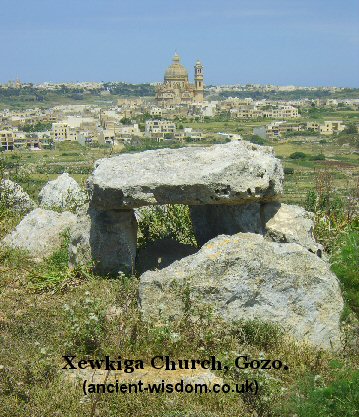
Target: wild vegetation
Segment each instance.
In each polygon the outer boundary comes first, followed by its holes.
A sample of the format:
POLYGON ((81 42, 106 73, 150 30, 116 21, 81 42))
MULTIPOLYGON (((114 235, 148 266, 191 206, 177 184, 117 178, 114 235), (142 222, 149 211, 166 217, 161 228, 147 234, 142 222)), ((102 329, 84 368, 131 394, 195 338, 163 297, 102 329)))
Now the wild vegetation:
POLYGON ((306 208, 314 213, 315 217, 315 228, 314 233, 317 240, 322 243, 325 249, 330 256, 333 270, 341 281, 345 296, 346 306, 345 315, 352 311, 359 317, 359 215, 358 211, 359 199, 359 179, 342 195, 338 195, 333 188, 333 175, 324 170, 317 173, 315 189, 307 193, 306 202, 306 208))
MULTIPOLYGON (((244 321, 231 325, 211 316, 210 312, 204 312, 193 322, 190 302, 184 319, 155 326, 143 320, 137 309, 138 278, 121 276, 116 279, 108 279, 95 276, 88 270, 69 270, 67 266, 66 236, 64 244, 56 253, 39 265, 34 265, 26 253, 1 251, 1 270, 0 295, 2 308, 0 320, 2 344, 0 354, 1 416, 46 416, 61 415, 68 417, 81 415, 132 416, 231 416, 235 415, 284 416, 298 415, 303 417, 330 416, 353 416, 359 406, 359 399, 356 387, 358 380, 358 347, 352 319, 346 319, 343 338, 344 348, 341 353, 331 354, 298 344, 289 339, 279 327, 255 321, 244 321), (83 357, 121 356, 125 358, 141 358, 148 362, 154 355, 169 354, 174 357, 183 358, 215 356, 225 364, 231 364, 239 353, 257 357, 278 358, 290 366, 289 372, 259 371, 239 371, 232 368, 227 372, 216 372, 228 384, 256 377, 261 387, 258 395, 213 394, 103 395, 84 398, 80 387, 70 382, 62 368, 62 354, 76 354, 83 357)), ((158 214, 161 232, 153 217, 148 225, 144 218, 140 228, 152 238, 165 236, 167 232, 163 226, 165 212, 158 214)), ((185 226, 173 225, 173 217, 170 213, 166 223, 181 236, 189 235, 188 223, 183 212, 185 226)))
MULTIPOLYGON (((21 88, 9 87, 0 87, 0 107, 9 108, 23 108, 31 106, 42 107, 47 107, 62 104, 87 104, 104 103, 104 101, 115 102, 117 98, 126 97, 155 97, 155 87, 149 83, 137 84, 133 84, 122 82, 107 82, 101 87, 90 90, 85 90, 79 87, 62 85, 57 90, 51 90, 43 88, 36 88, 32 85, 26 85, 21 88)), ((258 91, 224 91, 217 94, 212 94, 208 89, 207 94, 208 99, 212 100, 225 99, 230 97, 247 98, 251 98, 255 100, 267 99, 268 100, 279 100, 316 99, 347 99, 351 98, 355 99, 359 98, 359 89, 355 88, 349 88, 338 91, 320 90, 310 91, 306 90, 284 91, 268 91, 264 92, 258 91)), ((342 105, 342 111, 347 109, 342 105)), ((315 110, 311 113, 315 116, 315 110)))
MULTIPOLYGON (((91 266, 68 269, 67 234, 63 238, 63 244, 52 256, 40 263, 34 263, 30 254, 0 247, 0 415, 5 417, 96 416, 157 416, 161 417, 190 416, 246 416, 353 417, 359 410, 358 384, 359 380, 359 281, 358 156, 353 153, 356 145, 341 146, 340 136, 326 141, 297 139, 272 144, 287 170, 285 201, 299 203, 315 213, 315 237, 325 247, 333 269, 340 281, 346 304, 343 316, 343 351, 328 353, 293 341, 277 326, 255 321, 244 321, 229 325, 214 317, 208 312, 200 312, 198 321, 191 320, 192 305, 188 304, 188 313, 182 320, 154 325, 145 321, 138 311, 138 276, 120 276, 114 279, 96 276, 91 271, 91 266), (241 382, 247 378, 256 378, 261 386, 258 395, 219 394, 107 395, 84 397, 80 387, 71 383, 62 369, 64 354, 77 354, 84 357, 118 356, 148 360, 155 355, 168 354, 176 358, 203 358, 214 355, 224 363, 232 363, 237 354, 246 354, 254 358, 277 358, 288 364, 289 372, 258 371, 240 372, 233 370, 216 373, 228 383, 241 382), (304 152, 305 158, 291 158, 295 152, 304 152), (325 159, 314 159, 314 155, 324 155, 325 159)), ((115 152, 109 148, 86 148, 76 144, 57 144, 55 149, 40 152, 18 151, 1 155, 1 174, 19 183, 35 198, 42 186, 62 172, 70 172, 79 183, 84 183, 96 160, 115 152)), ((183 206, 168 206, 144 211, 140 221, 139 247, 159 238, 172 237, 183 243, 194 243, 188 208, 183 206)), ((15 213, 0 199, 0 238, 13 229, 25 213, 15 213)), ((138 151, 142 149, 126 149, 121 151, 138 151)), ((237 122, 232 128, 240 128, 237 122)))
POLYGON ((81 104, 85 103, 90 104, 100 103, 107 99, 112 103, 112 99, 115 103, 117 97, 140 96, 154 96, 155 92, 154 87, 149 84, 129 84, 121 82, 105 83, 103 87, 91 90, 85 90, 81 88, 71 87, 64 85, 60 86, 57 90, 50 90, 43 88, 35 88, 31 85, 20 88, 10 87, 4 88, 0 86, 0 107, 9 108, 23 108, 31 106, 38 107, 47 107, 62 104, 81 104))

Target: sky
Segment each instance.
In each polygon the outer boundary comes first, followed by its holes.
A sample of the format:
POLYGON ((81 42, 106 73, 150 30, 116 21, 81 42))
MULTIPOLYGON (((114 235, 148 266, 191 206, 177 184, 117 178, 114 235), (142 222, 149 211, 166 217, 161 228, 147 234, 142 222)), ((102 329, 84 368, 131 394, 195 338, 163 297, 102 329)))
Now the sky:
POLYGON ((23 82, 118 81, 134 83, 162 81, 164 72, 176 50, 193 80, 193 65, 198 58, 204 65, 206 84, 237 84, 258 83, 262 84, 359 87, 359 0, 130 0, 0 0, 0 83, 19 77, 23 82))

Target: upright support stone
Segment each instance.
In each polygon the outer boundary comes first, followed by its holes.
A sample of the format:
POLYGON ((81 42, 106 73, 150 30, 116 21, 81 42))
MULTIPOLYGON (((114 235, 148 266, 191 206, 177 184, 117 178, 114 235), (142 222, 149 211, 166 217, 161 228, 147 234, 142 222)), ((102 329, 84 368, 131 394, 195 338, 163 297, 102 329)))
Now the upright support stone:
POLYGON ((201 246, 215 237, 222 234, 231 235, 241 232, 244 233, 249 233, 263 234, 263 230, 260 215, 260 203, 251 203, 240 205, 212 205, 190 206, 190 211, 193 227, 197 242, 201 246))
POLYGON ((89 240, 92 256, 92 258, 95 262, 95 271, 102 275, 110 274, 116 276, 118 272, 133 273, 135 266, 136 249, 137 237, 137 222, 133 210, 118 210, 98 211, 91 208, 90 213, 91 222, 89 240))

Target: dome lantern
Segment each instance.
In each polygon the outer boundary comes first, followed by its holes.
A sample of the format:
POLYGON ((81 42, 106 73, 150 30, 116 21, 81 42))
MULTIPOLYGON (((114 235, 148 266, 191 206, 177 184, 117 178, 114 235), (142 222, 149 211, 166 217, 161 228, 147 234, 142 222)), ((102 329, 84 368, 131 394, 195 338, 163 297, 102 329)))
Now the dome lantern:
POLYGON ((180 56, 176 53, 175 53, 172 64, 169 66, 165 73, 164 79, 165 83, 167 81, 188 81, 188 73, 186 69, 180 62, 180 56))

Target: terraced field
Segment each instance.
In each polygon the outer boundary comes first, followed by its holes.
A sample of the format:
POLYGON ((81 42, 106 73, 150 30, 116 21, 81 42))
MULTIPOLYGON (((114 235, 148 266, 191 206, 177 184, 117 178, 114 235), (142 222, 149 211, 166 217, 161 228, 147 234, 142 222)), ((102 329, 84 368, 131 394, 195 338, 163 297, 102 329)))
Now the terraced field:
MULTIPOLYGON (((282 142, 276 142, 270 143, 278 157, 282 159, 284 167, 293 169, 293 173, 285 175, 285 188, 284 201, 294 203, 303 204, 307 191, 315 187, 317 173, 324 171, 331 174, 334 188, 344 194, 357 185, 359 174, 359 155, 355 151, 355 147, 348 145, 339 145, 336 139, 326 139, 326 143, 319 143, 320 138, 312 137, 301 137, 282 142), (296 152, 302 152, 306 155, 305 159, 291 159, 290 155, 296 152), (317 155, 324 155, 325 160, 311 160, 317 155)), ((55 178, 63 172, 69 172, 79 183, 83 183, 92 171, 94 163, 97 159, 108 157, 112 154, 127 151, 120 148, 113 151, 109 148, 88 148, 75 143, 57 143, 55 150, 45 150, 40 152, 28 151, 20 151, 3 153, 0 157, 5 166, 5 170, 25 188, 31 195, 35 197, 43 185, 48 181, 55 178)))

